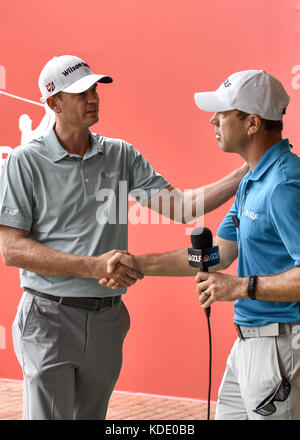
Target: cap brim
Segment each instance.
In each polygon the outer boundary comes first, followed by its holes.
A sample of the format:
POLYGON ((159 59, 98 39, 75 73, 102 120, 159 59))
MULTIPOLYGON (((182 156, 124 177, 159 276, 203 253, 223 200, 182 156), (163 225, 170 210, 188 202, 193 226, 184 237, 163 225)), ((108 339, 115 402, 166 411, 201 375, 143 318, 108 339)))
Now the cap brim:
POLYGON ((108 83, 114 82, 113 81, 113 80, 110 76, 104 75, 89 74, 78 80, 69 86, 61 90, 64 92, 69 93, 80 93, 85 91, 91 87, 91 86, 97 82, 108 83))
POLYGON ((209 112, 219 112, 228 111, 234 109, 230 107, 230 106, 219 99, 216 92, 200 92, 194 94, 194 98, 197 106, 202 110, 209 112))

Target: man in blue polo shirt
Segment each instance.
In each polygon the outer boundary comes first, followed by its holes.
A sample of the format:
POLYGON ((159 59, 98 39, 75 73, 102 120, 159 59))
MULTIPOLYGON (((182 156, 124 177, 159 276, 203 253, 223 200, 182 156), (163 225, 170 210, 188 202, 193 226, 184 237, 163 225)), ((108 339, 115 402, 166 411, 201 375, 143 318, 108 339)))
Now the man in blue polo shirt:
MULTIPOLYGON (((239 153, 251 168, 241 182, 234 204, 222 223, 214 240, 220 250, 221 264, 210 268, 215 271, 227 268, 238 256, 238 277, 216 272, 199 272, 196 277, 197 291, 200 295, 200 302, 205 309, 215 301, 235 301, 235 324, 239 335, 228 359, 226 371, 220 388, 216 415, 216 419, 300 419, 300 353, 299 349, 300 321, 299 303, 300 297, 300 158, 291 152, 291 147, 287 139, 282 139, 282 117, 289 102, 289 98, 280 82, 272 76, 261 70, 249 70, 232 74, 215 92, 199 93, 195 95, 196 104, 205 111, 215 112, 211 120, 215 127, 216 138, 223 152, 239 153)), ((112 270, 117 262, 122 262, 146 275, 190 275, 192 271, 188 264, 186 248, 166 254, 133 256, 116 253, 108 260, 108 271, 112 270)), ((114 280, 103 280, 106 286, 115 287, 114 280)))
MULTIPOLYGON (((235 301, 235 324, 239 335, 228 359, 226 371, 220 389, 216 415, 216 419, 300 419, 300 353, 299 349, 300 323, 299 301, 300 297, 300 158, 291 152, 291 147, 287 139, 282 139, 282 117, 289 102, 289 98, 280 82, 272 76, 261 70, 249 70, 232 74, 215 92, 195 93, 196 104, 205 111, 215 112, 211 120, 215 127, 216 138, 223 152, 238 153, 248 164, 250 169, 241 182, 234 204, 222 223, 214 240, 220 251, 221 264, 210 268, 214 271, 225 269, 238 257, 238 277, 216 272, 198 272, 196 279, 200 302, 205 309, 215 301, 235 301)), ((122 262, 146 275, 176 276, 193 274, 188 264, 186 248, 173 252, 164 254, 133 256, 116 253, 108 261, 108 271, 113 270, 117 262, 122 262)), ((114 280, 100 280, 107 286, 116 287, 114 280)))
POLYGON ((215 127, 216 136, 222 151, 239 153, 249 164, 250 169, 241 182, 234 204, 220 226, 214 241, 220 248, 221 264, 213 270, 225 269, 238 255, 238 277, 220 273, 209 273, 199 272, 196 279, 201 304, 206 308, 216 301, 235 301, 235 323, 239 337, 233 346, 219 392, 216 419, 300 419, 300 354, 298 346, 300 314, 299 306, 300 294, 300 158, 292 152, 288 139, 282 139, 282 116, 289 102, 289 98, 280 82, 263 71, 244 71, 231 75, 216 92, 196 93, 195 100, 200 109, 215 112, 211 120, 215 127))

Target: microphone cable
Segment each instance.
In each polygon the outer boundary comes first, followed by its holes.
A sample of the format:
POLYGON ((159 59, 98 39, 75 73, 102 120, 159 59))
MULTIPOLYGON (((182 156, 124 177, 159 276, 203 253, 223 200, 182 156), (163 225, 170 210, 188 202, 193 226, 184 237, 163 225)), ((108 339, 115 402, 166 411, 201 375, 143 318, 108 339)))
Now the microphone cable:
POLYGON ((208 388, 207 407, 207 420, 210 420, 210 405, 211 385, 211 380, 212 360, 212 342, 211 338, 210 317, 210 307, 206 308, 208 309, 204 309, 205 314, 207 319, 208 337, 209 349, 209 358, 208 377, 208 388))
POLYGON ((210 314, 211 308, 209 307, 205 309, 205 313, 207 318, 207 322, 209 338, 209 378, 208 395, 208 399, 207 416, 207 420, 210 420, 210 410, 211 392, 212 372, 212 340, 211 333, 210 318, 210 314))

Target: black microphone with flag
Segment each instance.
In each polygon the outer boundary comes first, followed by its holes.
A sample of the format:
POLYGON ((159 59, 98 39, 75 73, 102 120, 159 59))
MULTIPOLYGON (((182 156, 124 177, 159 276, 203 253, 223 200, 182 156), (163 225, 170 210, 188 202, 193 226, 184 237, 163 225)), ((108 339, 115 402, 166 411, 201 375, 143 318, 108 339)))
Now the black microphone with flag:
MULTIPOLYGON (((213 239, 211 231, 207 228, 198 227, 192 231, 191 238, 192 248, 188 248, 189 265, 193 267, 199 268, 199 270, 204 272, 208 272, 209 267, 220 264, 219 247, 217 246, 213 246, 213 239)), ((207 319, 209 335, 209 380, 208 403, 208 414, 207 419, 210 420, 210 406, 211 384, 212 356, 212 347, 210 323, 210 313, 211 307, 204 308, 207 319)))
POLYGON ((219 250, 218 246, 212 246, 213 242, 212 232, 207 228, 198 227, 192 231, 191 238, 192 248, 188 248, 189 262, 190 266, 198 268, 202 271, 207 272, 209 267, 216 265, 220 263, 219 250))
MULTIPOLYGON (((191 236, 192 248, 188 248, 189 264, 191 266, 197 268, 201 271, 208 272, 209 267, 216 265, 220 263, 219 249, 218 246, 212 246, 213 242, 213 238, 210 229, 203 227, 198 227, 193 230, 191 236)), ((206 316, 209 317, 210 313, 210 306, 205 309, 206 316)))

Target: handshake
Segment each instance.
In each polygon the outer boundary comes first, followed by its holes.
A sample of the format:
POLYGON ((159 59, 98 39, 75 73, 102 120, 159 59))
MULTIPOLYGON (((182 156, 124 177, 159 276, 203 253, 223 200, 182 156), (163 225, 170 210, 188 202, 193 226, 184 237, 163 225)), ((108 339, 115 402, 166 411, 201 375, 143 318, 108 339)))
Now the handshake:
POLYGON ((102 258, 102 268, 101 272, 97 274, 98 283, 112 289, 122 288, 126 288, 131 286, 136 283, 136 281, 144 278, 143 274, 139 272, 139 270, 136 259, 135 257, 126 251, 112 250, 103 255, 97 258, 102 258))
POLYGON ((237 277, 217 272, 228 266, 214 263, 210 264, 218 271, 203 272, 201 268, 189 265, 188 251, 186 247, 169 253, 159 254, 152 254, 136 256, 122 250, 112 250, 95 258, 96 264, 96 271, 93 272, 93 277, 96 278, 101 285, 113 289, 130 287, 138 280, 144 279, 144 275, 171 276, 195 276, 196 290, 199 295, 199 301, 203 308, 208 308, 214 301, 235 301, 235 300, 248 297, 247 288, 248 278, 237 277))

